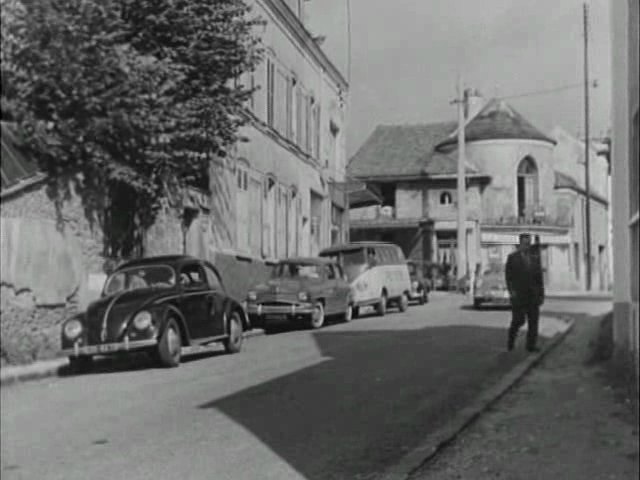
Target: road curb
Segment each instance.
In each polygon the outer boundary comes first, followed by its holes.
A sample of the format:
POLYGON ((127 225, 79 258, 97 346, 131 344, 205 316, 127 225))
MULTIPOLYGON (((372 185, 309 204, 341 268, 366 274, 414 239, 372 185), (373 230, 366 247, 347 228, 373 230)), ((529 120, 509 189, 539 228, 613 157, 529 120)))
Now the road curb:
POLYGON ((496 384, 485 391, 470 405, 459 412, 452 421, 430 436, 417 447, 407 454, 394 466, 386 470, 381 479, 386 480, 407 480, 418 471, 448 445, 483 413, 515 386, 520 380, 564 339, 572 329, 575 321, 571 319, 567 323, 567 328, 552 338, 548 344, 537 355, 529 357, 521 363, 517 365, 496 384))
MULTIPOLYGON (((50 377, 59 376, 64 373, 69 363, 67 358, 59 358, 51 360, 38 362, 32 364, 16 366, 10 366, 0 369, 0 387, 3 387, 18 383, 50 377)), ((245 333, 245 339, 264 335, 266 333, 261 329, 255 329, 245 333)))

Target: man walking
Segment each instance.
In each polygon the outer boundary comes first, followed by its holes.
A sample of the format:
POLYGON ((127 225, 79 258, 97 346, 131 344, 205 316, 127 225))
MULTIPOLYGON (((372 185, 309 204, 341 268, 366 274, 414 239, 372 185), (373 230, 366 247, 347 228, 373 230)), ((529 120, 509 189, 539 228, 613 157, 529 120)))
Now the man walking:
POLYGON ((528 324, 526 348, 531 352, 539 351, 537 345, 539 312, 540 306, 544 300, 544 285, 540 257, 533 252, 535 247, 531 245, 531 235, 522 233, 519 237, 519 245, 517 250, 509 255, 507 261, 505 269, 506 284, 510 294, 512 309, 512 319, 508 334, 508 350, 513 350, 518 331, 525 322, 525 317, 528 324))

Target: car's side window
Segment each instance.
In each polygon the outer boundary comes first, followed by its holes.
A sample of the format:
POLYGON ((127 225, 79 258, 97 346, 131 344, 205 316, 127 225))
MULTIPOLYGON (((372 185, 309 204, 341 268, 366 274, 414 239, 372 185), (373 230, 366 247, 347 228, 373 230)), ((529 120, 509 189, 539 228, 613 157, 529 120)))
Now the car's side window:
POLYGON ((222 284, 221 280, 218 275, 209 265, 205 265, 205 270, 206 274, 207 282, 210 288, 214 290, 222 290, 222 284))
POLYGON ((335 275, 335 273, 333 267, 330 265, 326 265, 325 268, 326 279, 332 280, 336 278, 335 275))
POLYGON ((195 263, 191 263, 183 266, 180 271, 180 276, 179 281, 182 286, 188 288, 193 288, 202 287, 206 285, 205 279, 205 275, 203 269, 199 264, 195 263))

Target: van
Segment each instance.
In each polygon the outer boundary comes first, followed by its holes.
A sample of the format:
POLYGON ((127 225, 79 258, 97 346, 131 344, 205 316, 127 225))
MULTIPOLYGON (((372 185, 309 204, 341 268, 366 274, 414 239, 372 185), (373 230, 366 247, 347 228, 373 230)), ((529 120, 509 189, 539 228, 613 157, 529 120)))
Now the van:
POLYGON ((400 247, 392 243, 370 242, 354 242, 330 247, 321 251, 319 256, 333 258, 343 269, 352 289, 354 309, 353 316, 357 317, 361 306, 373 305, 380 316, 385 315, 388 306, 397 306, 401 312, 405 312, 408 307, 411 284, 409 272, 405 257, 400 247))

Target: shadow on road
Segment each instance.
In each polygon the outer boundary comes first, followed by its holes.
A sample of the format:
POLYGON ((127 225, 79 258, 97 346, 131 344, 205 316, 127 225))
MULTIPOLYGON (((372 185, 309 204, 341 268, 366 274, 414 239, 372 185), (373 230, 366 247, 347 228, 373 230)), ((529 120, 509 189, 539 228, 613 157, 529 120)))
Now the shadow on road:
POLYGON ((504 352, 505 329, 469 326, 447 326, 408 331, 319 331, 312 334, 325 361, 200 406, 201 409, 217 409, 248 430, 308 480, 371 478, 396 462, 435 429, 446 422, 490 384, 494 383, 525 357, 524 351, 504 352))

